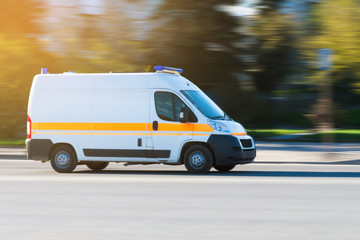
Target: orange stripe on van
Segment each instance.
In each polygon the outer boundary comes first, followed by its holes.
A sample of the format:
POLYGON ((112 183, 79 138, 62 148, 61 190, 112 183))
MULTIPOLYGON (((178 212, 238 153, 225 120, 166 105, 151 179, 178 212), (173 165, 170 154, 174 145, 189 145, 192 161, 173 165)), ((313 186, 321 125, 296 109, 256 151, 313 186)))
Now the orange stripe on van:
POLYGON ((36 122, 31 122, 31 129, 34 130, 38 130, 38 123, 36 122))
MULTIPOLYGON (((92 130, 97 131, 153 131, 152 123, 58 123, 54 122, 50 123, 44 122, 32 122, 32 130, 65 130, 72 131, 70 130, 86 131, 90 131, 92 130)), ((213 132, 213 130, 208 124, 186 123, 159 123, 157 131, 161 132, 162 131, 173 132, 171 131, 184 132, 192 132, 190 131, 199 132, 213 132)))
POLYGON ((32 135, 36 135, 34 134, 40 135, 38 134, 43 135, 92 135, 92 133, 90 132, 32 132, 32 135))
POLYGON ((205 132, 211 132, 214 130, 207 124, 188 123, 159 123, 159 126, 158 131, 186 131, 205 132))
POLYGON ((196 132, 212 132, 215 130, 207 124, 194 124, 194 128, 193 131, 196 132))
POLYGON ((92 126, 93 126, 93 130, 100 131, 146 131, 147 129, 146 123, 93 123, 92 126))
POLYGON ((231 135, 238 136, 247 135, 246 131, 245 133, 231 133, 231 135))
POLYGON ((53 123, 38 122, 37 125, 33 130, 89 130, 87 131, 92 130, 92 124, 90 123, 61 123, 51 122, 53 123))
POLYGON ((202 134, 194 133, 196 134, 188 133, 159 133, 155 132, 151 133, 117 133, 99 132, 95 133, 87 132, 31 132, 34 136, 35 134, 46 135, 103 135, 108 136, 106 135, 115 136, 152 136, 150 135, 157 136, 185 136, 183 135, 190 136, 211 136, 208 134, 202 134))
POLYGON ((158 131, 193 131, 193 125, 189 123, 182 124, 174 123, 159 123, 158 131))

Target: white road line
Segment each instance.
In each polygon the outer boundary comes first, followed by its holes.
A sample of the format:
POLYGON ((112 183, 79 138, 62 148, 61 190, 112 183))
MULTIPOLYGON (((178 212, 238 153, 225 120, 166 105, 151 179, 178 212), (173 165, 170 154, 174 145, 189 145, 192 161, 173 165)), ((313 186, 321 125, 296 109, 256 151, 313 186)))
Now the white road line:
MULTIPOLYGON (((260 161, 255 161, 249 165, 246 166, 250 166, 256 164, 254 165, 272 166, 275 164, 290 166, 292 165, 295 166, 306 166, 311 165, 315 167, 318 166, 328 166, 326 165, 335 166, 333 165, 340 166, 345 166, 360 167, 360 165, 352 165, 345 163, 339 163, 328 161, 329 162, 323 161, 309 161, 307 164, 306 160, 300 161, 296 161, 291 160, 287 161, 271 160, 268 161, 264 160, 258 160, 260 161)), ((3 162, 9 162, 14 163, 14 164, 23 162, 26 163, 42 163, 41 161, 37 161, 22 159, 0 159, 0 164, 3 162)), ((122 164, 126 162, 120 162, 117 164, 121 164, 118 166, 123 166, 122 164)), ((50 164, 49 160, 46 164, 50 164)), ((110 169, 113 170, 117 170, 115 169, 110 169)), ((159 165, 162 166, 164 165, 159 165)))
POLYGON ((133 176, 118 176, 83 176, 66 174, 66 176, 57 176, 53 175, 45 176, 0 176, 0 182, 42 182, 46 183, 51 182, 87 183, 168 183, 184 183, 188 184, 195 183, 209 184, 222 183, 240 183, 269 184, 278 184, 293 185, 306 184, 329 185, 360 185, 360 178, 347 178, 319 177, 262 177, 240 176, 160 176, 141 176, 137 174, 133 176))

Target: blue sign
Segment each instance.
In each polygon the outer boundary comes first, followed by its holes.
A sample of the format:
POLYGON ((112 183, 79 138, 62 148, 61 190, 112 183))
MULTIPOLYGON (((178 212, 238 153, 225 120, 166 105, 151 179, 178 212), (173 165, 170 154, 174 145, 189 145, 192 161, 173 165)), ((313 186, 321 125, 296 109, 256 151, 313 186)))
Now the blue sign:
POLYGON ((319 49, 318 52, 318 58, 319 70, 326 71, 326 70, 330 70, 332 67, 332 60, 333 50, 331 49, 319 49))

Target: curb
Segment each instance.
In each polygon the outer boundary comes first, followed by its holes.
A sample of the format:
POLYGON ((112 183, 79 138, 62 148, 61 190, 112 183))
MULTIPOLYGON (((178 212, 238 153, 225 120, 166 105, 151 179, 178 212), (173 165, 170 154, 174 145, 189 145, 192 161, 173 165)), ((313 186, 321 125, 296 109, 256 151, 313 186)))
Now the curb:
POLYGON ((25 155, 17 155, 13 154, 15 155, 4 154, 0 154, 0 160, 27 160, 27 156, 25 155))

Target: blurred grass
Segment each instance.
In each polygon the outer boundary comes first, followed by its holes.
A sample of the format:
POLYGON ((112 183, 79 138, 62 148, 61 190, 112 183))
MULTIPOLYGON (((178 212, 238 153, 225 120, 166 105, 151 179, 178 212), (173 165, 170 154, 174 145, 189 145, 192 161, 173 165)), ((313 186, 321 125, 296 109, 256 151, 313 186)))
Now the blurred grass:
POLYGON ((258 140, 270 140, 274 137, 284 135, 304 133, 308 133, 313 132, 313 134, 306 135, 302 136, 298 136, 290 139, 278 140, 276 141, 310 141, 319 142, 324 141, 347 142, 360 142, 360 129, 339 129, 331 131, 321 132, 314 132, 310 129, 297 130, 289 129, 255 129, 253 130, 247 130, 248 134, 253 137, 255 141, 258 140))
POLYGON ((0 140, 0 146, 18 146, 22 147, 21 146, 25 147, 25 139, 8 139, 4 140, 0 140))
POLYGON ((298 139, 301 140, 311 140, 313 141, 332 140, 336 142, 342 142, 353 141, 360 142, 360 130, 358 129, 340 129, 338 130, 323 132, 321 132, 315 133, 311 135, 302 136, 298 139))
POLYGON ((281 135, 297 134, 307 132, 307 130, 284 129, 258 129, 254 130, 247 130, 247 133, 251 136, 256 140, 262 140, 273 137, 281 135))

